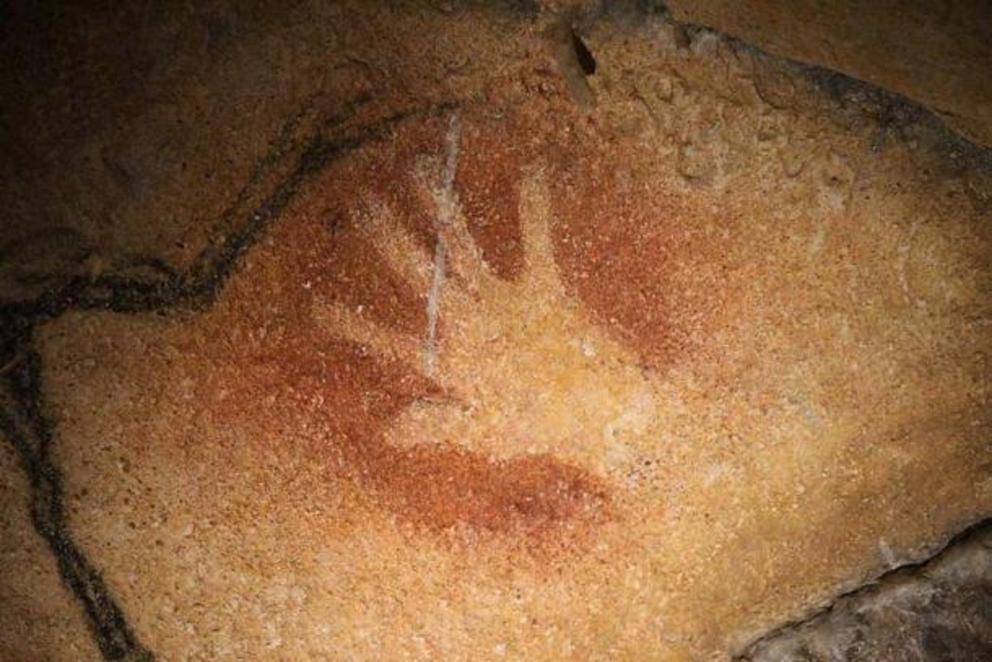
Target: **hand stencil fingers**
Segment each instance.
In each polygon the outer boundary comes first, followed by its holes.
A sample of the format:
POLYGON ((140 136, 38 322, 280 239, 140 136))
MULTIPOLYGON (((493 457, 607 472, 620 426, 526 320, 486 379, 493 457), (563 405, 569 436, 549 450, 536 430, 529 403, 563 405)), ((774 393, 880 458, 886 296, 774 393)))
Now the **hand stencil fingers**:
POLYGON ((528 278, 535 279, 544 285, 557 287, 560 281, 554 255, 554 247, 552 233, 552 215, 550 203, 550 192, 543 172, 535 168, 524 177, 521 187, 519 215, 524 252, 525 272, 528 278))
POLYGON ((420 296, 426 295, 430 287, 433 269, 431 257, 402 224, 388 205, 381 203, 371 206, 363 222, 363 230, 394 273, 400 276, 420 296))
POLYGON ((354 308, 338 302, 315 304, 312 314, 319 323, 328 327, 336 337, 369 348, 376 356, 389 357, 401 362, 411 369, 420 372, 419 345, 415 338, 388 328, 368 318, 363 312, 361 307, 354 308))

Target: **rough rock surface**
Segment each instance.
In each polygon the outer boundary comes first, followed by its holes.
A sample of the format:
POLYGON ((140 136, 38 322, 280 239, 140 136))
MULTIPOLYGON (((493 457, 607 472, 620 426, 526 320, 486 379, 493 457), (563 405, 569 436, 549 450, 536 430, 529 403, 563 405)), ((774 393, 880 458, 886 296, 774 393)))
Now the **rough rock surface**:
POLYGON ((711 27, 780 56, 838 71, 898 93, 933 110, 952 128, 975 142, 992 148, 992 88, 988 72, 992 70, 992 23, 989 19, 987 3, 979 0, 941 2, 911 1, 868 2, 861 0, 823 2, 816 0, 781 1, 749 0, 672 0, 666 3, 677 19, 711 27))
POLYGON ((445 658, 726 658, 781 624, 807 617, 894 566, 927 559, 953 534, 991 512, 992 174, 988 154, 951 134, 928 113, 877 90, 765 55, 739 42, 643 13, 560 14, 525 3, 354 3, 155 5, 62 10, 36 31, 31 6, 16 7, 2 46, 14 65, 38 55, 43 67, 11 67, 3 116, 11 144, 0 191, 10 222, 0 227, 0 431, 4 438, 0 580, 0 656, 15 659, 264 657, 445 658))
POLYGON ((877 583, 835 601, 829 610, 800 625, 790 626, 765 637, 739 659, 757 662, 844 660, 854 662, 876 660, 992 660, 992 526, 987 524, 960 536, 941 554, 922 565, 903 568, 888 574, 877 583))

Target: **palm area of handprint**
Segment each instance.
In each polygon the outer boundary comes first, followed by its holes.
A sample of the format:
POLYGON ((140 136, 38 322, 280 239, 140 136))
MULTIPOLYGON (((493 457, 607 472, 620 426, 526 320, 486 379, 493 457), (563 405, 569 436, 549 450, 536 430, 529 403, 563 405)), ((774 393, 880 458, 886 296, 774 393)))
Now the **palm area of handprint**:
MULTIPOLYGON (((357 344, 381 360, 393 360, 437 385, 436 393, 414 400, 388 424, 384 439, 394 459, 418 457, 418 451, 445 446, 478 458, 496 471, 445 479, 465 481, 453 489, 433 483, 429 466, 418 472, 413 464, 400 473, 416 472, 418 484, 401 488, 428 500, 432 524, 468 523, 499 530, 522 526, 532 530, 591 515, 609 506, 601 479, 629 474, 640 449, 651 444, 656 394, 648 369, 642 368, 634 355, 606 333, 565 290, 555 258, 551 233, 554 225, 545 173, 535 163, 525 175, 520 192, 519 219, 523 258, 520 273, 505 279, 488 266, 468 227, 450 177, 440 176, 445 164, 430 159, 423 161, 413 181, 426 212, 437 219, 433 255, 414 239, 389 204, 374 200, 363 203, 357 229, 374 247, 382 262, 425 300, 427 324, 422 336, 398 332, 364 314, 365 306, 316 301, 313 315, 335 335, 357 344)), ((389 476, 372 480, 397 488, 389 476)))

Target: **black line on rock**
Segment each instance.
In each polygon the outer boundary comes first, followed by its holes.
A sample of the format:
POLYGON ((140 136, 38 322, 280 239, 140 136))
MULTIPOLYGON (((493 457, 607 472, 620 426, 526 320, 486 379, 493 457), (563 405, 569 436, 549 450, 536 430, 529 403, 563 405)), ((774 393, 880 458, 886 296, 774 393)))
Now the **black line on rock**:
POLYGON ((54 434, 53 427, 42 412, 41 357, 34 349, 25 349, 2 377, 3 403, 0 407, 0 430, 13 444, 29 480, 31 492, 30 511, 32 524, 54 554, 63 583, 73 592, 83 609, 98 647, 105 658, 112 660, 150 660, 154 656, 136 638, 122 611, 111 596, 101 576, 73 540, 66 522, 61 473, 52 461, 50 449, 54 434))
MULTIPOLYGON (((369 142, 387 137, 396 125, 414 116, 437 116, 456 107, 447 103, 399 112, 349 134, 330 139, 323 135, 349 121, 370 99, 368 95, 346 105, 343 110, 324 121, 305 146, 294 170, 228 236, 205 248, 187 271, 179 273, 163 263, 143 279, 110 272, 96 277, 76 276, 31 300, 0 303, 0 431, 11 443, 29 480, 31 522, 56 559, 63 584, 72 592, 82 607, 101 654, 108 660, 151 660, 155 656, 138 639, 100 573, 75 542, 65 515, 63 479, 51 451, 57 431, 47 415, 42 385, 43 361, 35 346, 34 329, 70 310, 105 310, 123 313, 162 312, 176 307, 209 308, 242 257, 286 207, 306 181, 341 156, 369 142)), ((256 164, 253 173, 229 209, 219 218, 218 225, 229 224, 254 195, 253 190, 293 147, 289 126, 271 151, 256 164)))

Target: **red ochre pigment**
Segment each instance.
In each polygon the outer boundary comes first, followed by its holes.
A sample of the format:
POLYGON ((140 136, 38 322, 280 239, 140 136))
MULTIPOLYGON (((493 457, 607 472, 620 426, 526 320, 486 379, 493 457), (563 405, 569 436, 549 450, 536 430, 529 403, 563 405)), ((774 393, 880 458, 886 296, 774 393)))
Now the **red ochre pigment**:
MULTIPOLYGON (((398 365, 366 355, 361 348, 334 336, 334 329, 321 326, 311 314, 316 301, 336 301, 351 306, 365 305, 369 317, 383 326, 419 338, 425 332, 424 299, 388 269, 368 242, 354 231, 355 205, 372 193, 393 205, 412 233, 426 243, 430 238, 426 213, 405 208, 421 204, 402 192, 411 186, 408 172, 418 150, 441 146, 441 123, 432 132, 418 126, 412 133, 413 146, 395 136, 390 146, 391 160, 373 149, 347 157, 312 185, 247 256, 211 313, 220 348, 201 348, 221 364, 212 390, 226 392, 223 401, 213 404, 235 424, 239 417, 261 418, 263 427, 323 456, 332 475, 357 482, 378 505, 421 530, 438 533, 464 528, 510 538, 527 546, 564 545, 607 514, 610 500, 605 482, 589 472, 546 455, 526 455, 500 460, 461 448, 455 439, 426 439, 416 446, 399 448, 386 443, 382 432, 393 416, 418 397, 437 395, 438 387, 398 365), (370 192, 369 182, 379 186, 370 192)), ((471 228, 483 249, 519 233, 516 212, 503 204, 490 215, 477 192, 465 195, 470 214, 485 221, 471 228)), ((505 271, 514 271, 520 258, 510 248, 488 248, 505 271)), ((487 182, 493 196, 505 194, 506 181, 487 182)))

